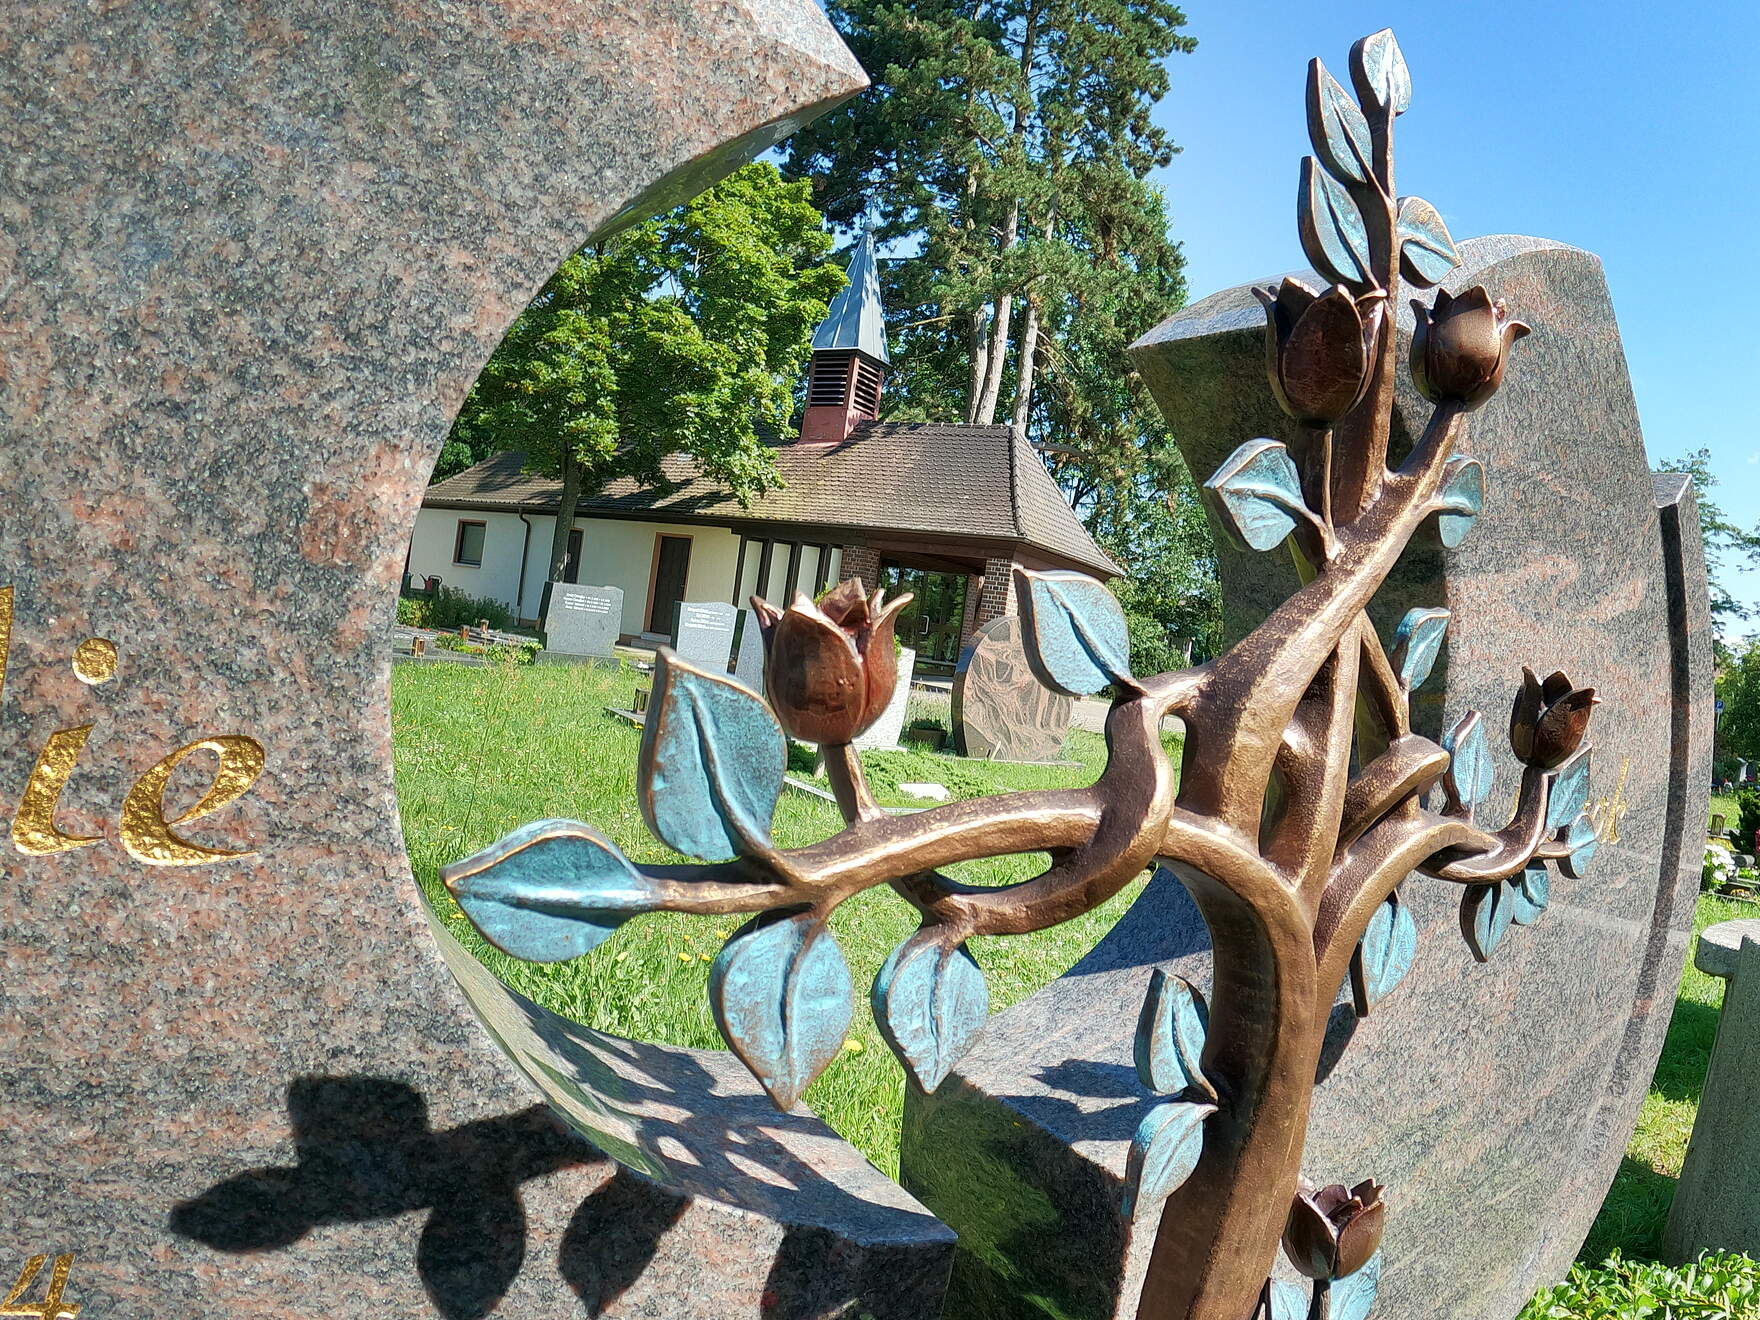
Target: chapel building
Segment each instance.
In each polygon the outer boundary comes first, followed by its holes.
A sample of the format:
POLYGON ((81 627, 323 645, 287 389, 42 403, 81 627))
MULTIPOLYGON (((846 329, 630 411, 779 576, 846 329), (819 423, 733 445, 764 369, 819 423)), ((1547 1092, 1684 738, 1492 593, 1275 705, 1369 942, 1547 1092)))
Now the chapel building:
MULTIPOLYGON (((699 475, 692 459, 674 454, 663 467, 677 488, 665 494, 623 479, 579 500, 563 580, 623 589, 623 640, 644 645, 669 640, 681 601, 726 601, 744 608, 752 594, 785 604, 797 590, 813 595, 849 576, 918 598, 900 619, 900 640, 918 650, 920 668, 951 667, 977 627, 1013 610, 1012 568, 1071 569, 1108 580, 1121 572, 1091 539, 1026 436, 1010 426, 878 421, 889 361, 873 240, 864 236, 848 268, 848 281, 814 335, 800 433, 777 441, 774 456, 783 484, 743 508, 727 491, 699 475)), ((524 471, 524 453, 507 450, 428 488, 418 515, 407 570, 410 575, 501 602, 526 622, 538 620, 562 483, 524 471)))

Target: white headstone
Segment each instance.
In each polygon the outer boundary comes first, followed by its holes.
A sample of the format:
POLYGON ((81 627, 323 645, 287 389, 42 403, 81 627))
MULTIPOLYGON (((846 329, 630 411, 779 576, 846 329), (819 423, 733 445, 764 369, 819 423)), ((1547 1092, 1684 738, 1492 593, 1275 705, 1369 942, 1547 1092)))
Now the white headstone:
POLYGON ((765 694, 764 681, 765 651, 761 631, 755 613, 749 609, 739 611, 742 618, 734 675, 736 680, 761 696, 765 694))
POLYGON ((615 586, 592 586, 553 582, 545 633, 547 650, 567 654, 610 657, 621 630, 623 591, 615 586))
POLYGON ((896 684, 891 698, 881 717, 866 731, 855 739, 853 745, 858 750, 889 750, 897 747, 903 728, 909 693, 914 673, 915 651, 907 647, 901 647, 898 654, 898 666, 896 684))
POLYGON ((731 651, 736 611, 732 605, 719 602, 684 602, 679 605, 673 647, 678 656, 701 669, 718 675, 726 673, 731 651))

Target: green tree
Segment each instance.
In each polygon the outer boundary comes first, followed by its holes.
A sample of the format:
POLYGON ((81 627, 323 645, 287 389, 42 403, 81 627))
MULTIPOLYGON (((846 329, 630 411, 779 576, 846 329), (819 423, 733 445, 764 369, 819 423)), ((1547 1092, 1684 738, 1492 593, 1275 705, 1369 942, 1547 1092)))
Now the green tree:
MULTIPOLYGON (((1694 481, 1707 572, 1713 630, 1720 633, 1756 616, 1756 607, 1742 603, 1730 592, 1725 574, 1735 568, 1760 566, 1760 528, 1749 531, 1732 522, 1709 494, 1720 482, 1711 469, 1710 451, 1703 448, 1661 463, 1662 470, 1690 474, 1694 481)), ((1719 663, 1727 663, 1732 657, 1719 641, 1719 663)))
POLYGON ((1760 641, 1750 641, 1722 667, 1716 682, 1716 696, 1724 703, 1724 709, 1717 719, 1717 739, 1719 758, 1737 757, 1760 763, 1760 641))
POLYGON ((561 504, 550 552, 550 580, 561 575, 578 499, 623 476, 662 490, 670 486, 661 464, 669 454, 687 454, 701 474, 725 487, 743 504, 780 482, 764 435, 785 429, 816 326, 844 278, 826 258, 833 244, 803 182, 785 182, 774 165, 762 162, 747 166, 668 215, 637 225, 569 257, 516 321, 478 379, 456 421, 436 477, 502 449, 524 449, 529 470, 562 480, 561 504))

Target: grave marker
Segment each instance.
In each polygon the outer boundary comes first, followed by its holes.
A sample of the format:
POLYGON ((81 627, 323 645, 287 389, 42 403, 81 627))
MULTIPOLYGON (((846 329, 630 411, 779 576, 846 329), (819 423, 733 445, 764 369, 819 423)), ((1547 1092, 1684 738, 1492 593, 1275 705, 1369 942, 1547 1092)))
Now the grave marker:
POLYGON ((696 666, 718 675, 727 673, 733 638, 735 610, 730 604, 720 602, 681 602, 677 608, 672 645, 679 657, 696 666))
MULTIPOLYGON (((1538 1285, 1565 1273, 1615 1173, 1663 1042, 1699 885, 1711 727, 1709 627, 1696 513, 1688 479, 1649 471, 1601 264, 1590 254, 1535 239, 1491 238, 1461 244, 1464 265, 1444 282, 1451 291, 1482 283, 1535 326, 1501 392, 1471 419, 1464 451, 1483 463, 1491 489, 1472 535, 1452 551, 1421 530, 1369 609, 1385 639, 1408 609, 1448 602, 1454 621, 1433 677, 1413 695, 1415 731, 1436 739, 1469 707, 1501 728, 1523 661, 1598 689, 1594 793, 1608 796, 1593 875, 1553 881, 1550 913, 1519 940, 1504 940, 1491 967, 1478 967, 1461 939, 1458 891, 1432 880, 1401 888, 1418 928, 1419 952, 1399 992, 1351 1030, 1348 1009, 1336 1016, 1308 1131, 1304 1169, 1317 1183, 1381 1179, 1390 1195, 1377 1316, 1462 1320, 1513 1316, 1538 1285)), ((1072 1317, 1132 1317, 1156 1226, 1109 1216, 1133 1131, 1154 1098, 1138 1091, 1119 1006, 1139 1001, 1155 966, 1209 988, 1211 957, 1205 926, 1182 884, 1161 874, 1116 927, 1069 975, 997 1019, 937 1094, 908 1096, 902 1181, 962 1237, 947 1314, 1013 1317, 1047 1296, 1072 1317), (1047 1212, 996 1237, 994 1206, 1025 1204, 1047 1212)), ((1265 313, 1245 286, 1195 303, 1143 338, 1134 356, 1196 473, 1212 473, 1246 436, 1293 437, 1266 384, 1265 313)), ((1287 554, 1252 554, 1218 538, 1227 639, 1242 637, 1296 587, 1287 554)), ((1430 413, 1401 370, 1394 450, 1430 413)), ((1519 768, 1504 749, 1488 802, 1513 803, 1519 768)))
POLYGON ((624 593, 621 588, 553 583, 549 613, 547 617, 546 644, 549 651, 582 656, 610 657, 620 634, 624 593))
POLYGON ((916 651, 908 647, 900 647, 897 656, 897 675, 892 695, 885 709, 876 722, 854 740, 853 746, 859 751, 894 749, 898 747, 903 728, 914 671, 916 651))
POLYGON ((961 756, 1027 762, 1054 761, 1060 756, 1073 714, 1074 700, 1051 690, 1038 680, 1028 663, 1019 615, 1005 615, 982 626, 961 655, 952 690, 951 714, 955 745, 961 756))
POLYGON ((762 635, 754 613, 749 609, 741 609, 740 614, 739 641, 733 676, 749 689, 761 695, 764 691, 765 650, 762 635))

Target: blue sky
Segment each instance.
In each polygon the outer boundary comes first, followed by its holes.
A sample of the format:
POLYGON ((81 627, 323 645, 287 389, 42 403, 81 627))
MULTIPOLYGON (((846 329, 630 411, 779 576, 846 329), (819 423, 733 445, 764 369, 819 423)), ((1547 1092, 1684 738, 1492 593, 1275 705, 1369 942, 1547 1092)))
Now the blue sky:
MULTIPOLYGON (((1760 232, 1760 1, 1733 0, 1674 6, 1535 0, 1471 4, 1370 4, 1346 0, 1188 0, 1184 7, 1199 50, 1170 61, 1173 88, 1156 113, 1184 150, 1157 178, 1167 194, 1171 233, 1184 244, 1191 298, 1304 264, 1293 225, 1297 161, 1306 152, 1303 100, 1306 61, 1317 54, 1348 85, 1348 48, 1360 35, 1392 25, 1411 66, 1416 91, 1398 138, 1401 191, 1421 193, 1441 210, 1457 239, 1492 233, 1528 233, 1589 249, 1604 260, 1652 461, 1707 447, 1721 484, 1712 495, 1739 524, 1760 523, 1760 301, 1747 292, 1760 232)), ((1760 603, 1760 572, 1731 577, 1732 590, 1748 604, 1760 603)))

